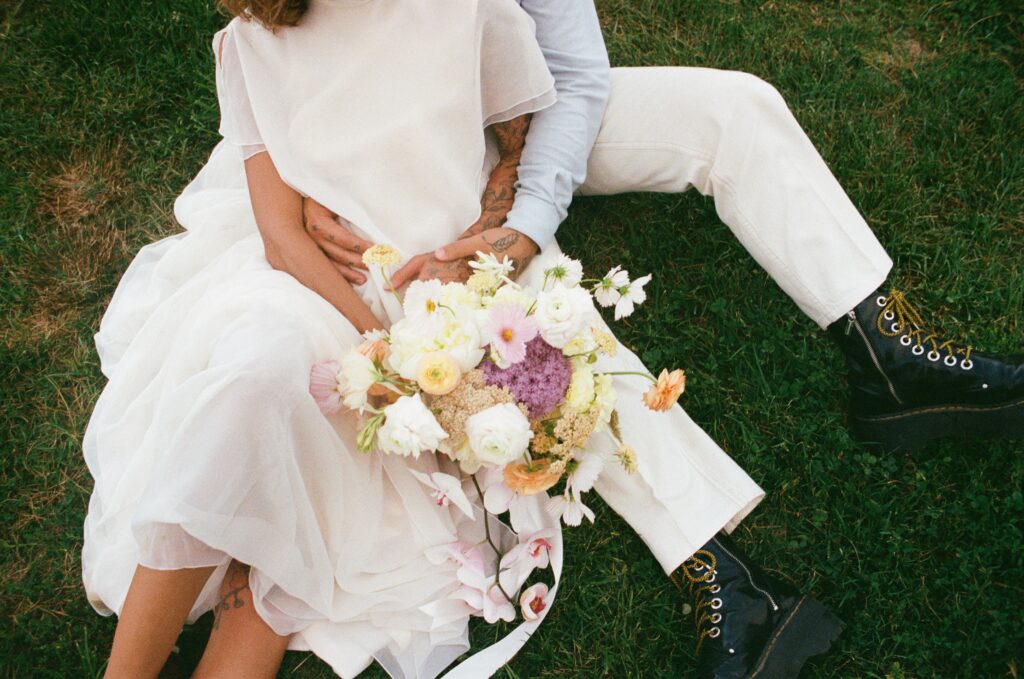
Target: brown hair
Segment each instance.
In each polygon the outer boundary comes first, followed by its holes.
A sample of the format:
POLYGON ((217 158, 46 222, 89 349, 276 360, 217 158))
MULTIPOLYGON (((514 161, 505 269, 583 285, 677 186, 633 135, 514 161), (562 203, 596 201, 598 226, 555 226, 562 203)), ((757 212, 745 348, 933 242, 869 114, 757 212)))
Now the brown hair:
POLYGON ((296 26, 309 8, 309 0, 220 0, 222 6, 232 14, 246 20, 253 19, 268 29, 273 30, 282 26, 296 26))

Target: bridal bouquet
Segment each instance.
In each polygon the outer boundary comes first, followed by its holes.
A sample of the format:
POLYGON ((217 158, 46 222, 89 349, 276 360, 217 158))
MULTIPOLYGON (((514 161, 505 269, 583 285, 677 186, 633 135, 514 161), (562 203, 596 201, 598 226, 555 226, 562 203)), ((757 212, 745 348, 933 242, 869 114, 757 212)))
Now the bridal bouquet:
MULTIPOLYGON (((467 283, 411 282, 401 303, 405 315, 388 330, 367 333, 365 341, 338 359, 314 365, 310 377, 310 391, 325 415, 347 407, 366 416, 356 440, 359 450, 414 457, 437 450, 455 461, 472 482, 488 514, 507 512, 518 497, 543 493, 564 481, 562 491, 547 501, 546 509, 568 525, 579 525, 584 517, 592 522, 595 516, 580 498, 593 487, 609 458, 585 445, 592 434, 607 430, 617 445, 616 462, 633 474, 637 465, 636 451, 623 441, 617 423, 612 375, 625 373, 597 370, 599 356, 615 356, 618 343, 605 329, 594 303, 613 308, 615 320, 627 316, 647 297, 643 289, 650 276, 633 279, 617 266, 601 279, 584 279, 580 262, 563 256, 546 272, 539 290, 523 287, 511 280, 512 263, 479 252, 467 283)), ((473 510, 460 478, 440 472, 424 473, 409 470, 433 492, 439 506, 453 505, 472 518, 473 510)), ((642 398, 652 410, 668 410, 686 386, 683 370, 663 371, 658 378, 639 372, 654 383, 642 398)), ((500 556, 499 573, 523 575, 512 561, 542 567, 545 536, 522 536, 519 546, 500 556)), ((494 584, 504 593, 491 601, 475 602, 486 618, 506 619, 512 603, 505 590, 516 591, 522 582, 510 582, 503 588, 500 580, 494 584)), ((379 268, 387 282, 387 268, 398 263, 399 254, 387 245, 376 245, 364 254, 365 263, 379 268)), ((533 598, 522 609, 527 620, 543 602, 543 593, 527 590, 533 598)), ((477 557, 453 547, 452 555, 464 569, 477 557)))

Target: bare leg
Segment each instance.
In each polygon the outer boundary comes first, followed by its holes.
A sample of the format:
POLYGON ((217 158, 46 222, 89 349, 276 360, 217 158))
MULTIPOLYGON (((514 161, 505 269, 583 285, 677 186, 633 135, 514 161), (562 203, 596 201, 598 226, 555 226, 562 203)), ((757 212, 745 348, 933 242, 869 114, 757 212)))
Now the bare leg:
POLYGON ((116 629, 110 657, 104 677, 108 679, 145 679, 156 677, 167 659, 193 605, 214 568, 210 567, 164 571, 138 566, 133 577, 116 629))
POLYGON ((272 679, 276 676, 290 637, 277 635, 260 617, 253 606, 252 594, 248 582, 249 567, 232 560, 220 589, 220 599, 214 610, 215 620, 209 641, 192 679, 272 679))

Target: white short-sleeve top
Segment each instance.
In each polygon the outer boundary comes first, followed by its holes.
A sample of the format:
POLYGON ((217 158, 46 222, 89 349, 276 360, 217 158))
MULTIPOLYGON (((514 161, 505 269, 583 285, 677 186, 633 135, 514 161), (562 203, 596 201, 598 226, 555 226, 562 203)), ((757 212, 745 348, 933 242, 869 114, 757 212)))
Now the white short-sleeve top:
POLYGON ((428 250, 454 238, 479 216, 485 153, 484 127, 551 105, 555 99, 554 83, 535 40, 533 22, 513 0, 314 0, 299 25, 270 31, 254 21, 235 19, 214 37, 222 134, 244 157, 266 149, 285 182, 353 222, 371 241, 391 243, 408 255, 428 250))

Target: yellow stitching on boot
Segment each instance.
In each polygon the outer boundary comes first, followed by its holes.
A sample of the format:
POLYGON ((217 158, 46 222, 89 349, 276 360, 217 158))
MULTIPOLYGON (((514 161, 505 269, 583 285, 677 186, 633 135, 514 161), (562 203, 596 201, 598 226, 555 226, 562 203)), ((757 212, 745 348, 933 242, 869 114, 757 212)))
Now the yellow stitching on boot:
POLYGON ((864 421, 879 422, 894 421, 913 416, 938 413, 953 412, 995 412, 1009 408, 1013 408, 1024 404, 1024 399, 1017 401, 1005 404, 990 406, 969 406, 965 405, 957 406, 939 406, 927 408, 922 408, 892 415, 882 416, 858 416, 858 419, 864 421))

